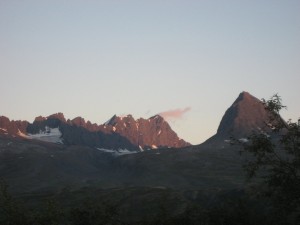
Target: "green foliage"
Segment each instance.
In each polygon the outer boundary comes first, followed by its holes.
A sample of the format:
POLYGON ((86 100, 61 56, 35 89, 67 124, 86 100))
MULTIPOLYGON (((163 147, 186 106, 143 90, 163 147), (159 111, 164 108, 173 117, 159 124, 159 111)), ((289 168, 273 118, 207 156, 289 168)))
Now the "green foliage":
POLYGON ((262 99, 263 104, 264 104, 266 109, 270 112, 272 112, 276 114, 277 115, 279 115, 279 113, 282 109, 286 109, 287 107, 283 105, 282 106, 282 101, 281 97, 277 94, 274 94, 270 99, 266 101, 265 99, 262 99))
POLYGON ((249 142, 242 144, 245 152, 251 153, 253 157, 245 166, 246 171, 249 179, 258 176, 262 178, 265 190, 262 192, 264 196, 268 196, 272 201, 273 206, 277 212, 279 212, 289 218, 293 218, 291 223, 293 223, 296 218, 300 219, 300 126, 299 119, 297 123, 290 121, 286 122, 281 118, 279 113, 281 109, 286 108, 281 102, 281 98, 276 94, 267 101, 263 100, 266 109, 269 111, 270 119, 266 124, 270 132, 266 133, 252 134, 249 138, 249 142))

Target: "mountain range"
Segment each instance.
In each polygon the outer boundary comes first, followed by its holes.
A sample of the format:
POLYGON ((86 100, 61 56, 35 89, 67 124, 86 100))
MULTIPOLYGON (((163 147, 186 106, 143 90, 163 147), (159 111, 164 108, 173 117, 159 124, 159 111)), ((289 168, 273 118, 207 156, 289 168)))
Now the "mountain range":
POLYGON ((88 186, 93 186, 105 188, 115 188, 133 186, 182 188, 236 188, 245 185, 244 175, 242 167, 244 158, 239 155, 236 146, 231 146, 228 142, 231 136, 244 140, 254 132, 267 132, 271 129, 267 125, 269 115, 262 102, 247 92, 242 92, 234 102, 226 111, 215 134, 202 144, 193 146, 178 137, 165 120, 158 115, 145 119, 140 118, 136 120, 130 115, 122 117, 114 116, 102 125, 93 124, 80 117, 70 120, 66 120, 63 114, 59 113, 46 117, 38 117, 31 123, 24 121, 11 121, 5 117, 0 117, 0 177, 4 178, 11 186, 13 191, 21 193, 37 191, 58 190, 71 185, 73 189, 88 186))
POLYGON ((10 121, 8 117, 0 116, 0 132, 3 134, 16 136, 31 139, 37 139, 43 141, 65 144, 66 145, 75 145, 118 150, 119 149, 126 149, 130 151, 141 151, 150 149, 165 148, 177 148, 189 146, 191 144, 181 139, 180 139, 163 117, 156 115, 147 119, 140 118, 136 120, 130 115, 119 117, 115 115, 105 123, 100 125, 87 121, 87 123, 83 117, 77 117, 71 120, 69 118, 67 121, 62 113, 57 113, 47 117, 37 116, 32 124, 26 121, 10 121))
MULTIPOLYGON (((10 121, 6 116, 0 116, 0 134, 17 136, 29 139, 37 139, 43 141, 58 143, 69 145, 76 145, 110 149, 126 149, 132 151, 141 151, 150 149, 165 148, 180 148, 190 146, 191 144, 178 137, 164 118, 159 115, 156 115, 147 119, 140 118, 136 120, 130 115, 120 117, 115 115, 106 122, 100 125, 86 121, 81 117, 77 117, 71 120, 64 117, 63 113, 56 113, 47 117, 37 116, 32 124, 27 121, 10 121)), ((204 144, 215 143, 222 143, 232 137, 241 138, 245 138, 253 132, 265 132, 270 130, 266 125, 270 116, 261 101, 256 98, 247 92, 242 92, 230 107, 226 111, 217 130, 217 133, 207 140, 204 144)))

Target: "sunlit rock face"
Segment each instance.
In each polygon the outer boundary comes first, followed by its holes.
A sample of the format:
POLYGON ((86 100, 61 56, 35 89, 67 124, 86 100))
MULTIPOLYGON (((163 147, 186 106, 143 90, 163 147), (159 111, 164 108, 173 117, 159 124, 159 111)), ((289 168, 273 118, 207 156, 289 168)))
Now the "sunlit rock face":
POLYGON ((230 107, 226 111, 222 119, 215 135, 210 138, 202 144, 208 144, 212 146, 222 146, 226 143, 230 143, 230 139, 231 137, 245 141, 247 140, 247 137, 254 133, 265 133, 270 131, 270 129, 267 125, 270 119, 270 113, 266 109, 262 101, 261 101, 247 92, 242 92, 230 107))
POLYGON ((0 127, 2 133, 17 135, 24 138, 32 139, 69 145, 79 145, 99 148, 116 149, 128 149, 134 151, 141 151, 150 149, 165 148, 178 148, 188 146, 190 144, 179 138, 166 121, 161 116, 157 115, 146 119, 140 118, 136 120, 130 115, 120 117, 115 115, 105 123, 100 125, 96 124, 93 124, 81 117, 77 117, 71 120, 69 118, 67 121, 62 113, 56 113, 47 117, 37 116, 32 124, 25 121, 11 121, 5 117, 0 117, 0 127))

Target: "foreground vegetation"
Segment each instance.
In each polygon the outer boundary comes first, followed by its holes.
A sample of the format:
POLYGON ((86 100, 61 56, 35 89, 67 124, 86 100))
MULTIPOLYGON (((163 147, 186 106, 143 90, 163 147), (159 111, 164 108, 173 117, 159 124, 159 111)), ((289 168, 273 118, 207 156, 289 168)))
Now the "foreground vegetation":
POLYGON ((249 138, 248 142, 241 143, 243 148, 243 152, 250 153, 252 156, 244 166, 248 178, 251 179, 256 177, 260 178, 262 182, 257 186, 255 193, 257 197, 265 197, 272 202, 272 206, 276 211, 276 215, 283 217, 287 216, 300 223, 300 139, 300 118, 297 122, 287 121, 287 122, 282 119, 280 115, 280 111, 287 107, 282 104, 280 96, 276 94, 267 101, 263 99, 262 101, 269 114, 269 121, 266 121, 266 132, 254 133, 249 138))
POLYGON ((139 225, 166 225, 170 224, 187 225, 227 225, 242 224, 246 225, 269 224, 296 224, 297 219, 288 214, 278 213, 277 208, 272 206, 272 202, 265 198, 256 199, 251 192, 247 193, 241 190, 223 191, 181 191, 168 189, 150 188, 127 188, 115 190, 99 190, 87 189, 75 191, 64 191, 56 194, 21 196, 15 199, 8 193, 6 185, 2 183, 1 188, 0 205, 0 225, 106 225, 110 224, 121 225, 139 225))

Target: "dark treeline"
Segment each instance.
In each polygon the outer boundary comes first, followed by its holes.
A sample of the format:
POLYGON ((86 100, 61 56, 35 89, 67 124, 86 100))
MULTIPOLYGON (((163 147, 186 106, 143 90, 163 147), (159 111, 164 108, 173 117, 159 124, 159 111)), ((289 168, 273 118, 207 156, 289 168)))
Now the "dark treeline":
POLYGON ((168 197, 172 191, 164 192, 159 193, 155 200, 155 205, 148 209, 138 206, 148 203, 147 194, 143 192, 143 200, 138 200, 124 206, 124 202, 111 202, 106 199, 102 201, 98 199, 85 198, 80 201, 73 202, 72 198, 76 198, 77 193, 70 192, 61 196, 49 196, 33 205, 29 205, 21 199, 12 197, 9 193, 7 185, 2 182, 1 186, 0 201, 0 224, 3 225, 128 225, 172 225, 233 225, 237 224, 250 225, 257 225, 261 224, 268 225, 292 225, 297 224, 297 215, 292 213, 287 213, 283 210, 274 206, 267 198, 257 198, 255 193, 249 194, 242 191, 234 191, 223 193, 217 193, 208 197, 201 196, 194 200, 178 201, 175 206, 172 198, 168 197), (129 216, 131 210, 139 212, 134 216, 129 216))

